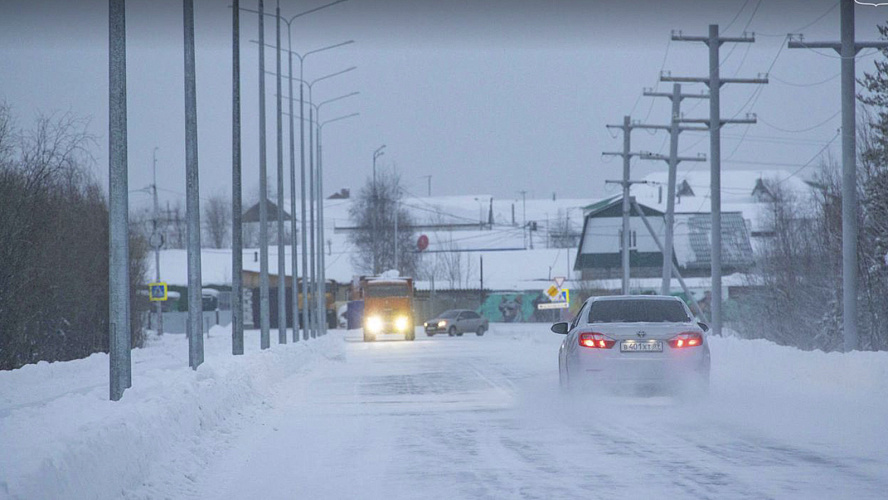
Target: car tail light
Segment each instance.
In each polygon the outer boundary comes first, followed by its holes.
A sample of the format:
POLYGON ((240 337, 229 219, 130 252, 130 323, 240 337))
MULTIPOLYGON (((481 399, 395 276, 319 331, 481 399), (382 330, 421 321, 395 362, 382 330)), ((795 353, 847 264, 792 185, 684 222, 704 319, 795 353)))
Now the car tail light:
POLYGON ((677 335, 668 341, 668 344, 673 348, 683 348, 699 346, 703 344, 703 338, 700 332, 684 332, 677 335))
POLYGON ((579 334, 579 344, 584 347, 599 349, 609 349, 613 347, 616 341, 608 337, 601 333, 593 332, 579 334))

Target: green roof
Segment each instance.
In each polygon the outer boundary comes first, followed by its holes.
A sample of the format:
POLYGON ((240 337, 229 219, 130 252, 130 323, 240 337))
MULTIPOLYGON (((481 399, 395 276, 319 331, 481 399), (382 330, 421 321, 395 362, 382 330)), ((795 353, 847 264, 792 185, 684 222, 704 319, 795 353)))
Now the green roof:
POLYGON ((611 197, 603 199, 599 201, 589 205, 582 207, 584 212, 588 214, 588 213, 595 212, 602 209, 606 207, 615 201, 622 198, 622 194, 618 194, 611 197))

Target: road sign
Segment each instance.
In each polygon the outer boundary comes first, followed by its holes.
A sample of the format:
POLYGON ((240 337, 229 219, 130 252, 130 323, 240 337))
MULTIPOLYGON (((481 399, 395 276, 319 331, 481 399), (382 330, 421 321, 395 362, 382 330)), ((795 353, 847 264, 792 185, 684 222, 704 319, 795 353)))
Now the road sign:
POLYGON ((560 288, 554 285, 552 285, 543 291, 546 296, 551 300, 555 301, 560 294, 560 288))
POLYGON ((539 303, 537 307, 539 310, 558 309, 565 309, 569 308, 569 304, 567 302, 563 302, 559 301, 560 302, 539 303))
POLYGON ((161 282, 157 282, 155 283, 149 283, 149 297, 150 301, 167 301, 167 283, 161 282))
POLYGON ((423 234, 421 235, 420 235, 417 241, 417 247, 419 251, 423 251, 428 247, 429 243, 429 239, 427 235, 423 234))
POLYGON ((558 288, 561 288, 566 279, 566 277, 560 276, 553 278, 553 280, 555 284, 558 288))

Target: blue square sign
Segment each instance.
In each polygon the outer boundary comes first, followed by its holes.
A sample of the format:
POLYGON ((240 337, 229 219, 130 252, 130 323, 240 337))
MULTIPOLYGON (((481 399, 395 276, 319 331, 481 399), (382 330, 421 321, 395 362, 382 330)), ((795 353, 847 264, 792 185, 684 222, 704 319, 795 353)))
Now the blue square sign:
POLYGON ((167 284, 162 282, 156 283, 149 283, 149 299, 152 301, 167 301, 167 284))

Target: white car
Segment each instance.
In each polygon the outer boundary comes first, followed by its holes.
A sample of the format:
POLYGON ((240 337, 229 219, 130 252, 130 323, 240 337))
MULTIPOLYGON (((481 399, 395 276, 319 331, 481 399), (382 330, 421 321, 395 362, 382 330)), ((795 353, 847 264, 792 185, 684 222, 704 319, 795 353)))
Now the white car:
POLYGON ((559 351, 559 369, 560 381, 563 388, 586 387, 608 389, 630 394, 647 389, 664 390, 681 394, 702 394, 709 389, 710 353, 705 331, 709 329, 706 324, 696 322, 686 304, 680 298, 665 296, 608 296, 588 298, 572 322, 555 323, 551 328, 553 332, 566 335, 559 351))

